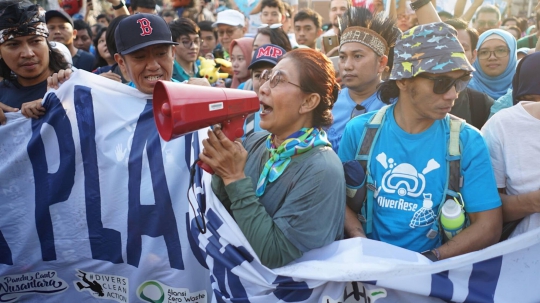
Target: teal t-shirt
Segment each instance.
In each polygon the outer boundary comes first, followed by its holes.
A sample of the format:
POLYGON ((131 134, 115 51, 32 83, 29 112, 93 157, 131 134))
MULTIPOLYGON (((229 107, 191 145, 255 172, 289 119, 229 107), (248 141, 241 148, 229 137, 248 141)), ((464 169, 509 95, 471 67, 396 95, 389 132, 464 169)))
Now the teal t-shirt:
MULTIPOLYGON (((401 129, 394 120, 394 105, 387 110, 385 121, 382 125, 378 139, 374 144, 369 166, 376 189, 373 204, 373 232, 367 237, 419 252, 437 247, 440 243, 440 239, 429 239, 426 235, 431 228, 443 198, 448 175, 446 158, 449 135, 449 117, 435 121, 431 127, 418 134, 410 134, 401 129)), ((461 149, 462 154, 461 167, 464 184, 461 190, 467 212, 472 213, 490 210, 501 206, 501 201, 499 197, 486 143, 478 130, 467 124, 460 133, 461 149)), ((357 153, 364 127, 375 112, 371 112, 352 119, 346 126, 339 148, 339 156, 342 162, 354 160, 357 153)))

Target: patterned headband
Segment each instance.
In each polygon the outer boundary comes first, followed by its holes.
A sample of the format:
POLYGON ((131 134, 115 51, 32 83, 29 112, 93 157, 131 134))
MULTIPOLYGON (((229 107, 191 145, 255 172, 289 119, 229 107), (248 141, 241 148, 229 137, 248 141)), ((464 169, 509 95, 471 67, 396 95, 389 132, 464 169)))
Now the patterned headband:
POLYGON ((341 37, 340 47, 346 43, 355 42, 363 44, 372 49, 378 56, 387 55, 389 50, 388 44, 384 38, 374 31, 367 28, 355 26, 353 27, 349 27, 345 29, 341 37))
POLYGON ((46 38, 50 35, 47 27, 45 23, 39 17, 39 15, 37 15, 27 22, 17 25, 13 27, 7 28, 0 30, 0 44, 12 39, 19 37, 27 36, 36 35, 42 36, 46 38))

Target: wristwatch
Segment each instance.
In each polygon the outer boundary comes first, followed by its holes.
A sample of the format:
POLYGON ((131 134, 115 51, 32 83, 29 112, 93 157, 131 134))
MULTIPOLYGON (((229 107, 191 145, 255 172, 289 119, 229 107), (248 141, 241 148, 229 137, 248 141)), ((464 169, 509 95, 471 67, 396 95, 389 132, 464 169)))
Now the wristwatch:
POLYGON ((418 0, 414 2, 411 2, 410 5, 411 9, 415 11, 426 5, 432 1, 430 0, 418 0))
POLYGON ((124 1, 120 1, 120 4, 116 5, 117 6, 113 6, 111 7, 115 10, 117 10, 125 6, 125 5, 124 1))
POLYGON ((436 254, 432 251, 434 250, 428 250, 421 253, 421 254, 433 262, 435 262, 439 261, 436 254))

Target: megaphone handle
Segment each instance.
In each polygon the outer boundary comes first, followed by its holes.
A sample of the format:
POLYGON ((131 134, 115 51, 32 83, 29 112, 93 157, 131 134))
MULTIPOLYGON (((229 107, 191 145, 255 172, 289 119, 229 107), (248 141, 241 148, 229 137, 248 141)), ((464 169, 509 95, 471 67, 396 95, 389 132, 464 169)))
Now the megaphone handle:
POLYGON ((213 169, 208 165, 202 161, 200 159, 197 163, 197 165, 207 172, 208 173, 213 175, 214 173, 213 169))

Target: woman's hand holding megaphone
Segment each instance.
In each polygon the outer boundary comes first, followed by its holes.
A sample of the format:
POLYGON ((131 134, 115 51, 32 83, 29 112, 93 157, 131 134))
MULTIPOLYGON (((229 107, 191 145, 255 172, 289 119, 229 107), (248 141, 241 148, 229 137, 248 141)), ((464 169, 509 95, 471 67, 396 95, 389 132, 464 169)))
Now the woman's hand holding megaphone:
POLYGON ((204 147, 203 152, 198 156, 202 161, 213 169, 214 173, 222 178, 225 186, 240 179, 246 178, 244 171, 248 153, 243 146, 240 140, 234 141, 229 140, 221 130, 220 126, 216 125, 213 130, 208 131, 209 139, 204 139, 202 143, 204 147))

